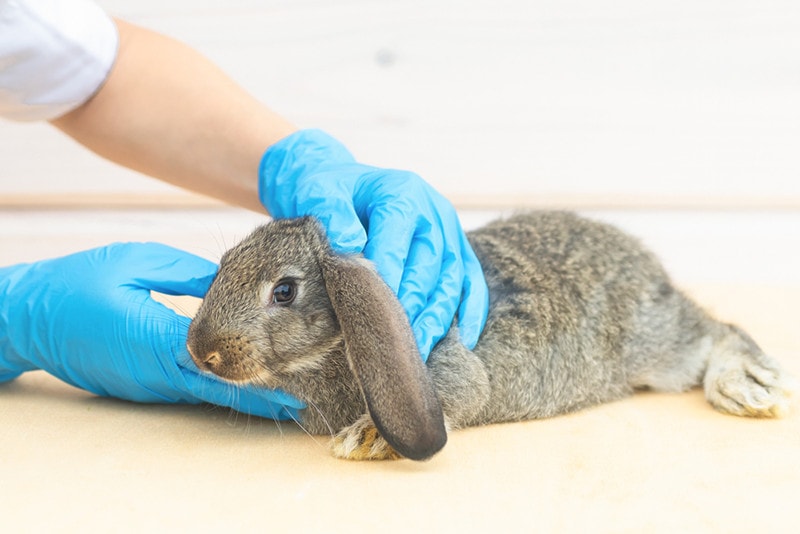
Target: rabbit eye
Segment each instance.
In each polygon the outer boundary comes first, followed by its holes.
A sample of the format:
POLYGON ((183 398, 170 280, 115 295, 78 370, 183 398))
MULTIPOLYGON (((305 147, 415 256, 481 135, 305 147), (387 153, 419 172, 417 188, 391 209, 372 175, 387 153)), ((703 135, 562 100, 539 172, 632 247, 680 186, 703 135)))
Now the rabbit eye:
POLYGON ((291 303, 295 299, 296 293, 296 284, 292 281, 282 281, 277 284, 273 290, 273 302, 277 304, 283 304, 283 305, 291 303))

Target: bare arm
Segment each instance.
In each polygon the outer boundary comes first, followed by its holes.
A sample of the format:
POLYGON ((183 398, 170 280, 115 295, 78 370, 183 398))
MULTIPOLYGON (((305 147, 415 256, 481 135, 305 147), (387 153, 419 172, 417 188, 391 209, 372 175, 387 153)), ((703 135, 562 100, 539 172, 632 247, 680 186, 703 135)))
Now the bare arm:
POLYGON ((183 188, 218 198, 226 202, 261 212, 265 210, 258 199, 258 165, 266 148, 296 130, 294 126, 264 106, 240 87, 205 57, 186 45, 157 33, 117 20, 120 40, 117 60, 106 82, 94 96, 82 106, 50 122, 61 130, 104 158, 183 188))

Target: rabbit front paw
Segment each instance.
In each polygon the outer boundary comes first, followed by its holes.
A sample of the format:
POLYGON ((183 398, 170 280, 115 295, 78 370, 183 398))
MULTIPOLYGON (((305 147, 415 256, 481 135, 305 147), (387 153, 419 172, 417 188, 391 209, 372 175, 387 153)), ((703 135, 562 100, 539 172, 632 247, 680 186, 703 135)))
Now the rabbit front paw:
POLYGON ((722 412, 740 416, 763 417, 782 417, 788 413, 792 394, 796 386, 793 381, 778 365, 765 356, 756 358, 751 355, 729 354, 712 360, 707 371, 704 382, 706 397, 713 406, 722 412))
POLYGON ((369 415, 365 414, 353 424, 343 429, 333 438, 332 451, 335 457, 351 460, 394 460, 402 458, 379 433, 369 415))

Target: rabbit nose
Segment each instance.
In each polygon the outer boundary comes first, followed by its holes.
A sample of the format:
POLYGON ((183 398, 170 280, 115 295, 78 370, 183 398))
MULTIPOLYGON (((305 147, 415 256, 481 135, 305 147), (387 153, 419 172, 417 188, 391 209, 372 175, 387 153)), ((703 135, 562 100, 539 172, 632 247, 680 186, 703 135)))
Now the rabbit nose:
POLYGON ((204 370, 212 370, 220 365, 222 359, 220 353, 215 350, 210 351, 201 356, 196 349, 193 348, 192 343, 187 343, 187 349, 191 357, 198 367, 204 370))
POLYGON ((219 366, 222 360, 220 353, 217 351, 211 351, 206 354, 204 358, 202 358, 202 362, 210 369, 212 369, 219 366))

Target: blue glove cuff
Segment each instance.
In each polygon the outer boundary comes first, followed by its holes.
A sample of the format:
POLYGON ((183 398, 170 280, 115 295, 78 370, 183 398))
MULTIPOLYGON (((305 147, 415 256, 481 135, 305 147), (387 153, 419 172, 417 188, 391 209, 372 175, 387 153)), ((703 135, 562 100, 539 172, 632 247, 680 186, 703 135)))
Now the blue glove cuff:
POLYGON ((20 264, 8 267, 0 268, 0 382, 11 381, 26 371, 35 368, 26 362, 19 352, 19 348, 14 345, 13 340, 9 334, 9 317, 23 310, 12 310, 17 298, 12 291, 20 278, 29 268, 30 264, 20 264))
POLYGON ((0 372, 0 383, 7 382, 12 380, 16 378, 22 374, 22 372, 0 372))
POLYGON ((355 159, 345 146, 329 135, 319 129, 307 129, 293 133, 269 147, 265 152, 259 165, 259 199, 273 217, 293 217, 298 215, 296 190, 298 179, 308 174, 320 171, 331 164, 355 163, 355 159))

